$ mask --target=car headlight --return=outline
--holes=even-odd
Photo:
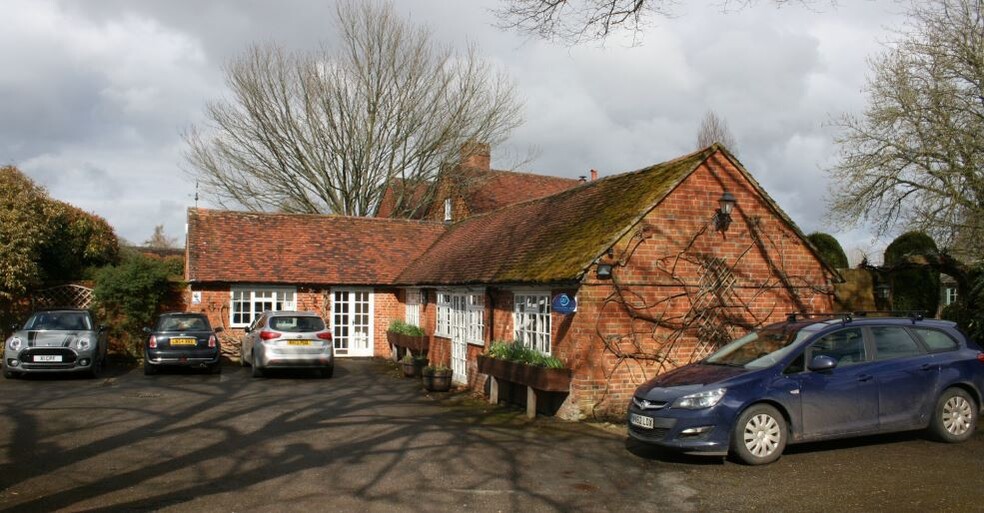
[[[90,340],[87,338],[80,338],[77,342],[77,348],[82,351],[88,350],[91,346]]]
[[[8,341],[8,346],[11,350],[15,351],[19,351],[22,346],[22,340],[17,337],[11,337]]]
[[[673,403],[673,407],[688,409],[700,409],[712,407],[719,403],[726,393],[727,388],[719,388],[719,389],[707,391],[686,395],[679,398]]]

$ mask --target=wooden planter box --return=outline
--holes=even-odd
[[[410,350],[413,354],[425,354],[429,351],[430,340],[430,336],[411,336],[399,334],[387,331],[387,340],[390,345]]]
[[[523,385],[533,389],[550,392],[569,392],[572,373],[571,369],[555,369],[532,366],[480,355],[477,360],[479,372],[492,376],[497,379]]]

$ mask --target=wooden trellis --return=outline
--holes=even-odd
[[[68,284],[48,288],[37,291],[32,295],[32,306],[34,309],[45,308],[88,308],[92,305],[94,297],[93,289],[81,285],[73,284]]]

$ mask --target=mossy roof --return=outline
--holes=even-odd
[[[610,247],[703,162],[720,148],[715,145],[682,157],[642,169],[589,182],[551,196],[508,206],[485,214],[468,218],[454,225],[395,280],[398,285],[447,285],[568,282],[578,280],[595,259]]]

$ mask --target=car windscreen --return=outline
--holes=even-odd
[[[25,324],[24,330],[55,330],[78,331],[92,331],[92,326],[89,317],[85,312],[59,311],[50,311],[46,312],[38,312],[32,315]]]
[[[160,318],[155,329],[157,331],[211,331],[210,326],[206,318],[200,315],[168,315]]]
[[[724,346],[703,361],[703,363],[715,365],[723,365],[753,369],[760,369],[769,367],[775,364],[797,347],[797,343],[808,337],[812,333],[806,330],[764,329],[752,332]]]
[[[269,319],[269,329],[282,332],[313,332],[325,330],[325,324],[321,318],[312,316],[274,316]]]

